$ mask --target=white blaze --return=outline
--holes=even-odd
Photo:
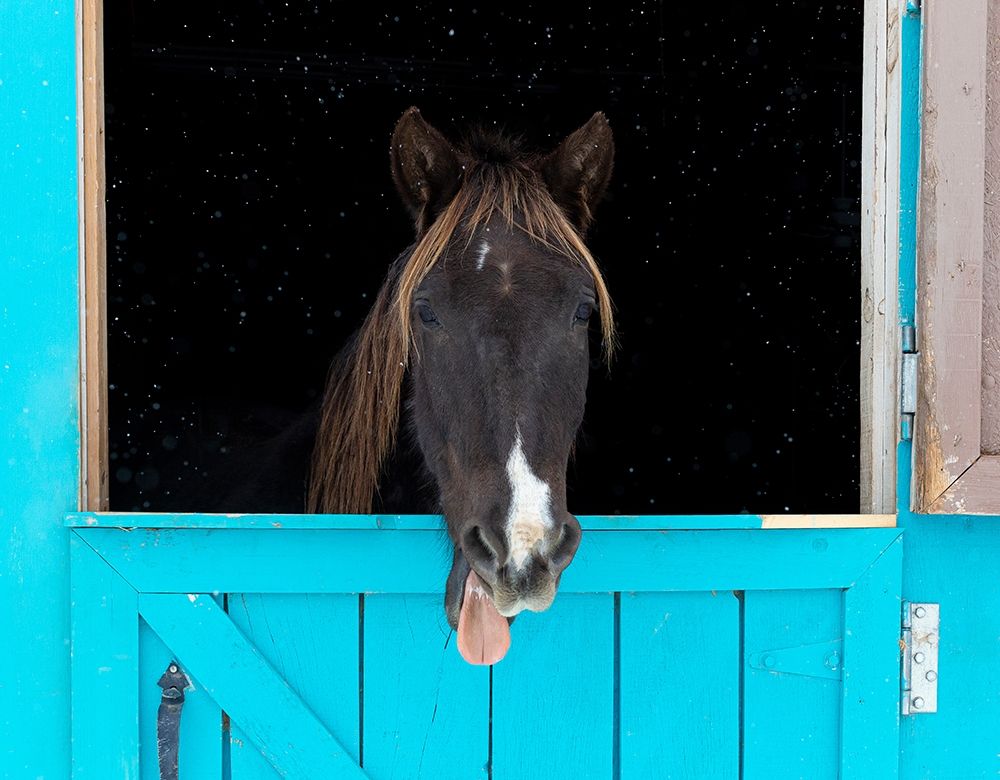
[[[484,239],[481,243],[477,251],[476,259],[476,267],[478,271],[482,270],[485,264],[485,259],[490,249],[488,242]]]
[[[554,525],[550,509],[550,487],[532,471],[523,449],[521,435],[517,429],[515,442],[508,458],[506,469],[511,489],[511,502],[507,517],[506,528],[510,562],[517,568],[522,568],[531,555],[532,550],[544,539],[545,532]]]

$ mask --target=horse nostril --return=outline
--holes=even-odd
[[[466,531],[462,537],[461,546],[469,563],[483,572],[495,573],[499,571],[500,566],[498,553],[490,542],[480,526],[476,525]]]
[[[572,560],[578,548],[582,534],[580,525],[575,517],[569,516],[569,520],[563,524],[559,539],[550,557],[552,569],[558,573],[567,567]]]

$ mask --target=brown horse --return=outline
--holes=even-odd
[[[393,492],[400,471],[394,450],[402,417],[413,434],[455,548],[444,604],[450,625],[458,630],[460,651],[471,662],[494,663],[509,647],[509,622],[522,610],[544,611],[553,601],[561,574],[575,555],[582,534],[579,524],[566,507],[566,471],[575,436],[583,416],[589,365],[588,324],[594,311],[599,314],[606,358],[614,343],[611,302],[598,267],[582,239],[611,176],[614,148],[608,121],[599,112],[548,154],[529,154],[513,139],[478,133],[461,145],[453,145],[412,107],[397,122],[390,149],[394,183],[416,223],[416,243],[395,261],[363,327],[332,365],[318,423],[299,437],[314,442],[307,494],[308,512],[369,513],[377,496]]]

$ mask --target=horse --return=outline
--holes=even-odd
[[[583,418],[590,361],[590,322],[598,314],[605,358],[610,361],[615,339],[611,299],[598,266],[584,241],[594,210],[607,189],[613,166],[614,142],[607,118],[599,112],[545,155],[528,151],[520,140],[501,134],[477,131],[454,145],[413,107],[402,114],[393,131],[389,155],[394,184],[415,225],[415,241],[392,265],[363,325],[332,363],[319,412],[286,434],[290,440],[313,443],[304,498],[309,513],[371,513],[375,504],[405,506],[412,493],[402,492],[418,468],[428,476],[433,510],[443,513],[454,552],[445,588],[445,612],[463,657],[473,663],[494,664],[510,647],[509,623],[523,610],[542,611],[552,605],[562,573],[572,561],[581,539],[581,525],[567,510],[566,473],[576,435]],[[414,448],[396,447],[401,430],[412,436]]]

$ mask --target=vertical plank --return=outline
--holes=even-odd
[[[357,595],[271,594],[230,594],[228,601],[230,618],[263,656],[346,749],[355,762],[360,760],[359,679],[359,600]],[[272,779],[278,775],[240,728],[239,723],[233,722],[230,752],[232,780]]]
[[[103,0],[81,0],[78,6],[80,15],[79,52],[82,80],[79,121],[80,189],[80,245],[82,250],[80,299],[82,332],[81,399],[83,403],[81,418],[81,458],[83,465],[83,506],[92,511],[107,511],[109,507],[109,484],[107,346],[106,202],[104,124]]]
[[[136,592],[84,542],[73,534],[71,541],[71,584],[72,776],[74,780],[139,779],[138,613]],[[53,743],[49,749],[60,750],[60,745]]]
[[[740,603],[730,590],[722,592],[622,593],[620,605],[620,710],[621,778],[627,780],[655,777],[668,779],[730,780],[738,776],[739,764]]]
[[[745,595],[744,620],[744,780],[837,780],[840,763],[841,680],[755,668],[749,662],[750,657],[759,657],[767,651],[811,645],[842,638],[842,592],[838,590],[791,590],[787,591],[748,591]]]
[[[66,778],[70,773],[70,661],[67,651],[70,634],[68,533],[60,524],[65,513],[79,508],[80,467],[79,340],[77,185],[76,60],[74,3],[69,0],[39,2],[0,2],[0,140],[0,347],[0,622],[5,663],[0,698],[0,771],[19,778]]]
[[[519,778],[552,776],[582,778],[610,778],[613,771],[614,714],[614,597],[610,594],[563,594],[558,595],[552,607],[543,614],[522,613],[512,628],[512,646],[506,658],[493,668],[493,778]]]
[[[900,77],[899,58],[899,18],[902,0],[866,0],[864,7],[864,55],[862,86],[862,155],[861,304],[860,463],[861,513],[893,512],[895,504],[895,453],[898,427],[897,370],[899,347],[897,285],[898,281],[899,123]]]
[[[869,777],[890,780],[898,777],[900,712],[900,649],[899,644],[901,611],[902,537],[898,537],[843,595],[844,613],[844,671],[841,734],[842,746],[840,780],[864,780]]]
[[[984,247],[983,342],[982,346],[983,374],[981,400],[983,408],[981,449],[985,454],[1000,455],[1000,345],[1000,4],[993,2],[988,4],[987,33],[985,130]]]
[[[466,780],[487,777],[489,742],[489,669],[467,665],[457,651],[455,637],[446,623],[440,595],[367,595],[364,602],[364,771],[375,780],[414,780],[418,778]]]
[[[919,392],[914,441],[915,508],[919,511],[961,512],[973,508],[960,501],[934,507],[935,502],[981,455],[983,293],[987,18],[987,0],[967,0],[959,3],[924,3],[921,8],[925,26],[921,164],[918,235],[918,305]]]
[[[185,780],[223,780],[222,755],[223,751],[221,710],[193,676],[185,670],[193,685],[186,690],[180,723],[179,746],[179,776]],[[139,675],[138,679],[139,715],[140,772],[141,778],[159,778],[157,746],[157,717],[162,690],[157,683],[175,656],[146,623],[139,620]]]

